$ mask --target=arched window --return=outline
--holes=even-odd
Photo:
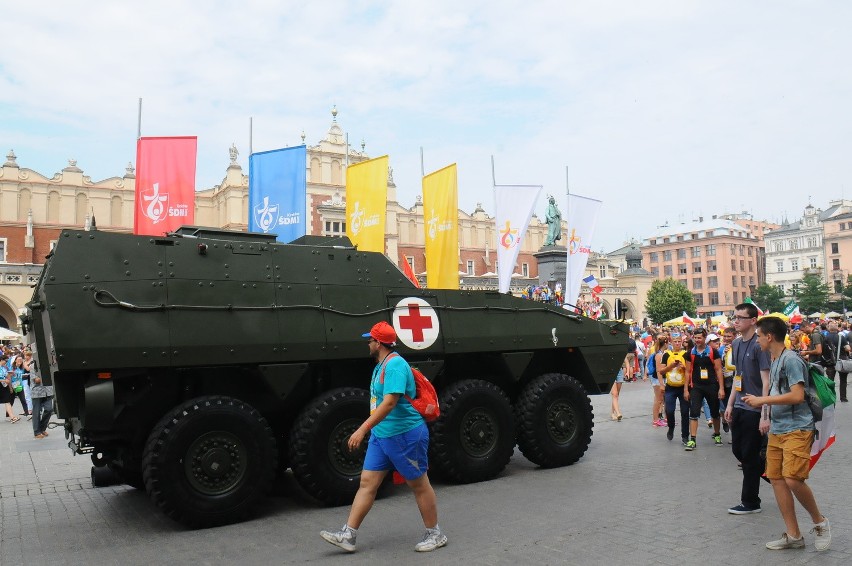
[[[122,222],[123,202],[121,196],[114,196],[111,198],[110,215],[110,224],[108,225],[115,227],[122,226]]]
[[[47,207],[47,222],[52,223],[59,223],[60,201],[60,194],[56,191],[51,191],[48,196]]]
[[[19,193],[18,207],[17,216],[18,220],[25,221],[27,218],[28,213],[31,207],[31,192],[27,189],[22,189]]]
[[[310,164],[311,162],[310,171],[310,181],[314,183],[322,183],[321,174],[320,160],[317,158],[312,158]]]
[[[334,185],[342,185],[342,171],[340,162],[334,159],[331,163],[331,183]]]
[[[85,193],[78,193],[75,200],[75,224],[80,225],[86,224],[85,223],[87,211],[87,199]]]

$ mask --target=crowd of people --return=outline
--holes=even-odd
[[[34,437],[39,440],[49,436],[47,429],[52,412],[53,387],[43,384],[31,351],[22,347],[0,346],[0,402],[5,406],[6,422],[13,424],[18,423],[23,417],[32,422]],[[20,404],[20,414],[15,414],[15,401]]]
[[[829,320],[793,325],[776,316],[759,317],[754,304],[744,303],[736,306],[732,319],[718,325],[684,326],[668,329],[652,326],[645,329],[633,328],[628,343],[625,359],[611,390],[612,420],[622,421],[619,397],[623,382],[629,380],[650,381],[653,389],[652,426],[665,429],[668,440],[673,440],[679,422],[680,441],[686,451],[695,451],[699,447],[698,432],[701,419],[705,417],[714,446],[723,446],[722,431],[730,432],[729,444],[743,474],[740,503],[728,509],[730,514],[741,515],[761,512],[760,485],[762,476],[770,482],[786,528],[781,538],[766,543],[768,549],[804,548],[805,543],[796,518],[794,498],[806,509],[814,523],[815,549],[824,550],[830,546],[831,533],[828,519],[821,514],[812,492],[806,483],[811,465],[810,456],[815,434],[815,420],[805,400],[805,390],[812,366],[832,379],[838,378],[838,399],[847,403],[847,374],[835,370],[835,362],[852,358],[849,322]]]

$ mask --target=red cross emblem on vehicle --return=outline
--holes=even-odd
[[[438,338],[440,325],[437,313],[427,301],[416,297],[409,297],[398,302],[393,313],[393,325],[399,340],[411,349],[424,349],[430,347]]]

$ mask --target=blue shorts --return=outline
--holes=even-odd
[[[624,374],[623,369],[620,369],[617,374],[616,378],[615,383],[623,383],[624,381]]]
[[[429,431],[427,425],[424,423],[407,432],[385,438],[380,438],[375,435],[370,436],[365,458],[363,469],[370,471],[384,471],[395,470],[408,481],[416,480],[424,474],[428,468]]]
[[[650,378],[652,386],[660,386],[661,384],[659,378],[655,376],[650,376]]]

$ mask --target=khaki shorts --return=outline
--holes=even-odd
[[[810,453],[814,438],[814,431],[799,430],[779,435],[769,434],[768,444],[766,454],[766,475],[769,480],[775,479],[790,478],[804,481],[809,477],[810,463]]]

